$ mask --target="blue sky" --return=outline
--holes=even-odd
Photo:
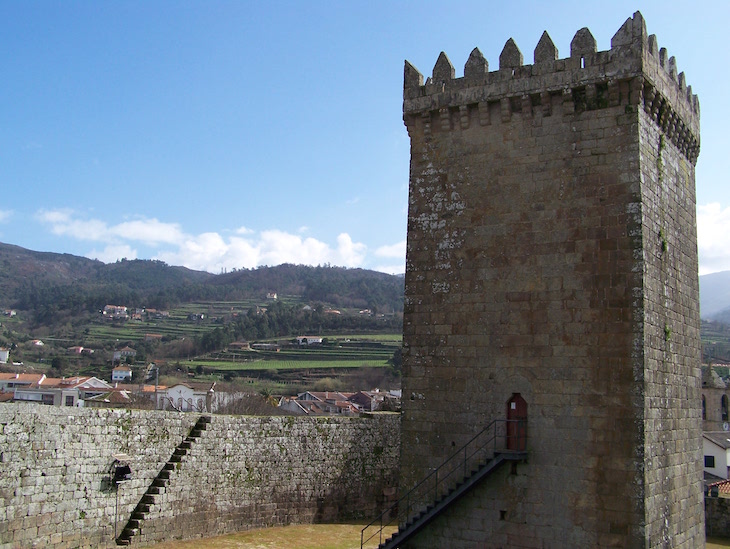
[[[641,10],[649,30],[673,57],[701,102],[702,146],[696,173],[701,274],[730,269],[730,194],[727,190],[728,121],[727,108],[730,2],[609,2],[542,2],[316,1],[40,1],[0,0],[0,104],[0,241],[34,250],[76,254],[112,262],[121,258],[151,258],[210,272],[283,263],[326,264],[404,272],[409,145],[401,114],[403,63],[406,58],[428,77],[442,49],[451,58],[459,77],[471,49],[479,46],[494,71],[505,42],[512,36],[529,64],[543,30],[547,30],[563,58],[569,56],[569,44],[577,29],[588,26],[602,51],[610,48],[610,38],[634,11]]]

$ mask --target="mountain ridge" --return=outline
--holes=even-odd
[[[107,264],[97,260],[64,253],[32,251],[15,245],[0,242],[0,306],[30,309],[39,306],[48,306],[47,301],[68,300],[75,296],[84,301],[83,306],[104,306],[103,301],[116,298],[150,306],[164,306],[170,302],[182,302],[198,299],[235,298],[257,296],[264,292],[300,295],[308,299],[330,303],[337,306],[380,307],[402,310],[404,277],[365,269],[324,266],[313,266],[285,264],[247,269],[234,269],[228,273],[216,274],[170,265],[158,260],[122,260]],[[730,270],[700,276],[700,311],[703,319],[730,323]],[[80,292],[69,292],[72,287]]]
[[[305,299],[342,307],[356,307],[403,311],[404,277],[362,269],[350,269],[342,267],[293,265],[289,264],[236,270],[218,275],[167,264],[156,260],[122,260],[108,264],[95,260],[67,254],[34,251],[10,244],[0,243],[0,307],[39,311],[38,320],[50,318],[62,311],[73,313],[85,310],[97,310],[110,302],[139,307],[167,308],[173,304],[199,300],[215,300],[240,299],[265,296],[269,292],[301,296]]]

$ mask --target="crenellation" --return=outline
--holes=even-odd
[[[523,66],[523,56],[521,52],[513,39],[511,37],[506,43],[499,57],[499,69],[501,70],[508,69],[508,72],[502,74],[508,74],[511,68],[514,76],[514,69]]]
[[[699,147],[699,101],[687,85],[684,73],[677,73],[676,59],[668,56],[666,48],[658,48],[656,35],[647,36],[645,21],[637,11],[632,18],[628,18],[611,40],[611,50],[597,52],[596,41],[588,28],[579,29],[571,42],[570,57],[559,60],[558,51],[547,32],[543,32],[534,51],[534,65],[524,65],[522,53],[512,38],[507,41],[499,57],[499,69],[490,73],[488,63],[478,48],[473,49],[464,67],[464,77],[456,78],[454,68],[444,52],[439,55],[432,77],[423,84],[423,76],[407,61],[404,71],[404,120],[407,125],[413,122],[412,116],[425,111],[437,111],[447,105],[453,108],[497,102],[502,106],[500,119],[507,122],[519,108],[525,116],[530,114],[518,107],[507,108],[506,97],[521,103],[523,95],[542,96],[544,92],[565,94],[568,89],[579,101],[563,100],[563,114],[570,115],[583,109],[592,110],[621,105],[643,105],[645,101],[644,94],[651,88],[649,103],[660,105],[673,111],[680,119],[673,139],[680,150],[687,151],[687,158],[695,164]],[[479,116],[479,125],[485,125],[489,119],[484,108],[469,108],[469,116]],[[445,131],[468,129],[471,124],[462,119],[458,125],[438,125]],[[541,99],[543,113],[551,111],[546,102]],[[636,81],[641,73],[645,82]],[[664,99],[657,104],[657,94]]]
[[[534,51],[534,62],[536,65],[542,63],[555,62],[558,58],[558,51],[547,31],[544,31]]]
[[[672,80],[676,82],[678,77],[677,70],[676,58],[673,56],[669,58],[668,65],[668,70],[671,81]]]
[[[464,76],[469,79],[482,78],[488,74],[488,63],[486,59],[479,49],[475,47],[470,54],[464,68]]]
[[[570,45],[571,58],[588,59],[597,52],[597,42],[588,28],[585,27],[577,31]]]
[[[455,78],[455,70],[451,62],[445,53],[441,51],[433,70],[431,83],[437,86],[447,84]]]
[[[404,70],[404,97],[406,97],[407,90],[418,89],[424,86],[423,76],[413,65],[406,60]]]

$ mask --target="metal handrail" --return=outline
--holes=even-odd
[[[456,451],[397,501],[376,518],[361,531],[361,549],[378,535],[379,544],[383,544],[383,531],[397,521],[400,527],[438,501],[460,482],[472,475],[472,469],[485,463],[500,451],[511,449],[524,451],[526,447],[526,419],[513,420],[500,419],[494,420]],[[377,530],[366,538],[366,531],[375,527]],[[509,429],[510,423],[516,427],[516,432]]]

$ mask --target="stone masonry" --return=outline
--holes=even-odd
[[[423,76],[406,61],[403,112],[411,144],[404,348],[401,489],[406,490],[492,420],[508,417],[507,402],[518,394],[527,404],[528,462],[498,471],[428,526],[408,547],[429,548],[567,547],[692,548],[704,545],[701,437],[699,309],[694,177],[699,148],[699,103],[673,59],[648,31],[638,11],[614,34],[609,51],[599,51],[588,28],[579,30],[571,43],[569,57],[562,59],[547,32],[538,41],[532,65],[525,65],[519,47],[510,38],[500,55],[498,70],[490,72],[485,57],[474,48],[460,78],[443,52],[424,85]]]
[[[362,418],[333,418],[212,416],[211,423],[175,469],[131,544],[139,546],[165,540],[198,538],[266,526],[369,518],[379,511],[386,496],[396,488],[399,451],[399,415],[378,413]],[[120,534],[140,498],[200,416],[184,413],[53,407],[25,404],[0,405],[0,549],[116,547],[115,530]],[[131,457],[132,480],[121,484],[117,493],[110,482],[114,454],[125,453]]]

